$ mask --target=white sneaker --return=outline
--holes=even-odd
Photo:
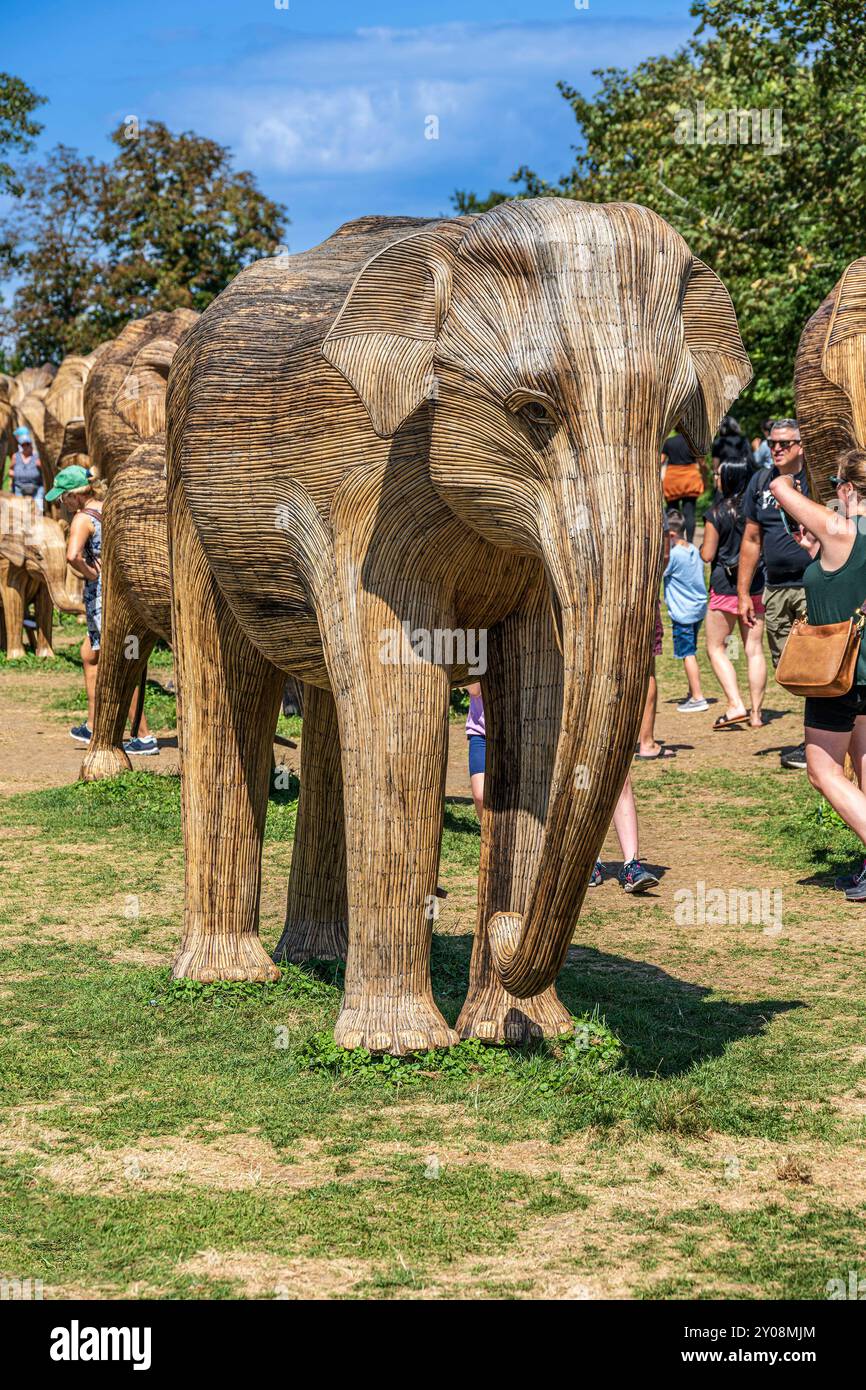
[[[697,699],[690,697],[676,706],[678,712],[689,713],[706,711],[709,707],[709,702],[705,699]]]

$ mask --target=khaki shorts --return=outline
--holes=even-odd
[[[764,593],[766,634],[773,667],[777,667],[787,638],[794,621],[798,618],[806,618],[806,600],[805,591],[802,586],[778,588],[767,588]]]

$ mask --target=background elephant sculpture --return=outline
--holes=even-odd
[[[185,337],[172,364],[167,402],[169,535],[180,708],[186,874],[184,930],[173,973],[197,979],[272,979],[278,973],[261,946],[257,927],[271,734],[287,672],[306,683],[299,831],[305,821],[306,849],[293,854],[290,885],[296,939],[339,931],[340,922],[314,918],[347,903],[348,953],[337,1043],[400,1054],[473,1036],[494,1042],[567,1032],[571,1018],[554,993],[590,875],[629,764],[645,694],[661,556],[660,445],[675,421],[700,453],[751,374],[729,295],[663,219],[639,205],[593,205],[555,198],[506,203],[474,217],[425,223],[372,217],[347,224],[320,246],[296,256],[260,259],[237,276]],[[481,674],[491,743],[470,992],[453,1030],[433,1002],[429,960],[441,833],[450,687],[469,676],[461,639],[486,634],[486,669]]]
[[[806,325],[800,338],[795,365],[796,410],[802,438],[811,494],[826,503],[836,496],[829,478],[835,473],[840,455],[854,448],[866,448],[866,256],[852,262]]]
[[[84,388],[84,411],[87,445],[91,466],[110,484],[116,471],[135,449],[152,441],[165,430],[165,399],[168,370],[179,340],[199,317],[194,310],[159,311],[129,323],[116,339],[104,346],[88,376]]]
[[[0,431],[4,431],[7,454],[12,451],[12,432],[15,428],[24,427],[30,429],[36,450],[41,458],[44,451],[45,400],[57,370],[53,364],[46,363],[39,367],[26,368],[14,376],[0,376]]]
[[[33,603],[36,625],[35,638],[30,640],[38,657],[52,658],[53,609],[76,613],[84,612],[80,586],[72,582],[75,578],[66,563],[66,535],[58,522],[40,513],[34,499],[3,494],[0,498],[0,604],[7,659],[20,659],[26,654],[22,641],[23,624],[29,603]]]
[[[53,485],[54,477],[61,467],[73,464],[89,467],[84,416],[84,387],[91,370],[109,344],[102,344],[88,355],[70,355],[64,358],[45,394],[42,425],[43,437],[41,454],[46,491]]]
[[[93,734],[79,774],[86,782],[114,776],[132,766],[123,747],[123,731],[132,696],[145,671],[151,651],[158,638],[171,642],[171,610],[166,512],[164,402],[169,365],[181,337],[199,318],[195,311],[179,310],[170,313],[158,312],[127,326],[117,340],[108,345],[88,378],[84,403],[88,448],[110,485],[103,513],[103,612]]]

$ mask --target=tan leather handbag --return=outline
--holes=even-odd
[[[852,619],[842,622],[813,626],[804,619],[795,620],[785,644],[776,672],[776,681],[792,694],[804,698],[834,698],[848,693],[853,686],[866,617],[866,600]]]

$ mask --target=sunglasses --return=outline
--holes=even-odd
[[[769,446],[772,451],[777,449],[785,451],[793,447],[800,444],[800,440],[790,439],[784,440],[769,440]]]

